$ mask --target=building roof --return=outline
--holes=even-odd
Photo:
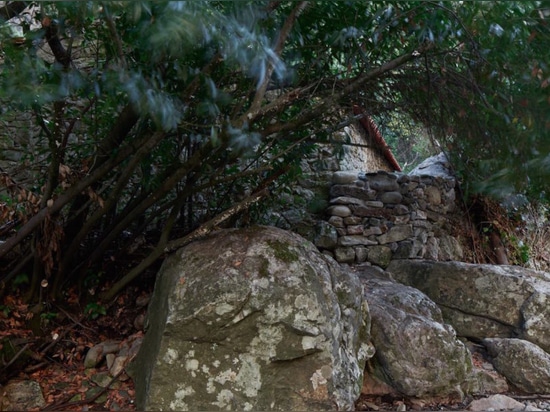
[[[354,115],[362,115],[358,120],[361,125],[369,136],[373,139],[375,145],[382,153],[385,158],[388,162],[391,167],[396,171],[401,172],[402,170],[397,160],[394,156],[390,148],[387,144],[381,133],[376,125],[370,116],[366,113],[364,109],[357,105],[353,105],[353,111]]]

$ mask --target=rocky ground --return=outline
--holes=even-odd
[[[132,380],[125,372],[124,367],[134,356],[142,335],[143,320],[152,284],[130,288],[108,307],[79,306],[77,294],[71,291],[64,305],[52,304],[43,315],[33,316],[32,309],[22,303],[19,296],[5,296],[0,305],[0,351],[2,355],[0,367],[0,410],[33,410],[37,411],[76,410],[80,411],[135,410],[135,393]],[[396,411],[519,410],[532,411],[543,410],[550,411],[550,396],[527,396],[516,393],[509,393],[482,399],[465,398],[461,401],[454,399],[419,399],[391,396],[362,396],[356,403],[356,410],[375,411]]]

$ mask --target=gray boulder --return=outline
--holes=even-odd
[[[463,395],[464,391],[468,391],[471,384],[472,374],[472,365],[470,352],[462,342],[458,340],[452,327],[444,323],[440,310],[426,295],[419,291],[376,275],[374,268],[364,267],[358,270],[360,278],[365,285],[365,297],[369,304],[372,326],[371,333],[372,341],[376,349],[375,357],[368,361],[367,371],[379,380],[386,383],[405,395],[418,397],[429,396]]]
[[[486,339],[482,342],[486,346],[489,353],[493,358],[492,362],[498,372],[505,376],[510,383],[523,392],[539,394],[550,394],[550,355],[533,343],[519,339],[504,339],[494,338],[492,339]]]
[[[38,410],[46,405],[39,382],[31,380],[10,380],[0,391],[0,411],[21,411],[34,409]]]
[[[344,272],[333,260],[320,254],[312,244],[296,234],[270,227],[256,227],[246,229],[221,231],[185,247],[166,259],[161,270],[149,308],[146,334],[139,354],[133,366],[138,410],[341,410],[352,409],[361,389],[365,360],[374,353],[369,341],[370,323],[367,306],[362,297],[362,285],[354,274]]]
[[[550,299],[550,274],[542,272],[514,266],[469,264],[460,262],[439,262],[423,260],[393,260],[387,268],[398,282],[420,289],[439,305],[447,322],[451,324],[460,336],[479,339],[495,337],[505,338],[520,337],[536,344],[546,351],[550,351],[550,307],[547,303]]]
[[[421,163],[414,169],[408,175],[417,176],[428,175],[430,176],[439,177],[450,180],[454,178],[451,165],[446,155],[442,152],[437,155],[429,157]]]

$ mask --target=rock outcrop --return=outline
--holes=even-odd
[[[468,392],[472,382],[472,368],[471,354],[464,344],[458,340],[452,327],[444,323],[441,312],[435,303],[419,290],[394,282],[375,272],[375,268],[367,267],[356,268],[360,278],[365,285],[365,297],[369,304],[372,322],[371,337],[376,350],[375,356],[369,360],[367,370],[373,377],[386,383],[403,395],[419,397],[426,396],[455,396],[462,399],[464,392]]]
[[[421,290],[440,306],[445,320],[453,326],[459,336],[481,340],[487,338],[514,338],[519,337],[540,346],[546,353],[550,351],[550,274],[543,272],[512,266],[481,265],[458,262],[439,262],[423,260],[393,260],[387,269],[397,281]]]
[[[206,410],[225,409],[248,410],[352,410],[361,388],[365,362],[374,352],[369,339],[370,323],[367,304],[362,297],[362,285],[355,275],[343,271],[332,259],[322,256],[313,245],[296,234],[270,227],[255,227],[250,229],[221,231],[206,239],[192,243],[166,259],[161,270],[149,308],[146,324],[148,330],[133,368],[138,408],[148,410]]]
[[[523,392],[538,394],[550,394],[550,355],[533,343],[519,339],[511,339],[491,338],[483,341],[493,359],[492,362],[495,367],[510,383]]]

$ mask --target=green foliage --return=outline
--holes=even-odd
[[[267,202],[250,206],[249,219],[234,215],[225,224],[245,224],[264,214],[270,202],[281,201],[300,175],[299,162],[313,150],[316,142],[329,142],[334,127],[351,115],[351,105],[358,104],[379,121],[394,150],[410,165],[429,152],[433,139],[451,156],[467,190],[504,194],[520,190],[531,196],[547,196],[550,168],[547,53],[549,42],[548,10],[543,2],[331,1],[304,2],[196,1],[39,2],[33,24],[0,23],[0,176],[1,216],[8,216],[18,231],[1,233],[0,258],[17,248],[20,257],[32,256],[26,267],[32,292],[43,278],[51,275],[52,293],[58,293],[70,282],[88,285],[87,273],[107,273],[105,267],[119,264],[114,273],[127,271],[123,258],[143,235],[154,249],[146,266],[162,255],[166,245],[267,187],[273,195]]]
[[[91,319],[96,319],[100,316],[102,316],[106,315],[106,308],[104,305],[97,303],[89,303],[85,306],[84,311],[84,313]]]

